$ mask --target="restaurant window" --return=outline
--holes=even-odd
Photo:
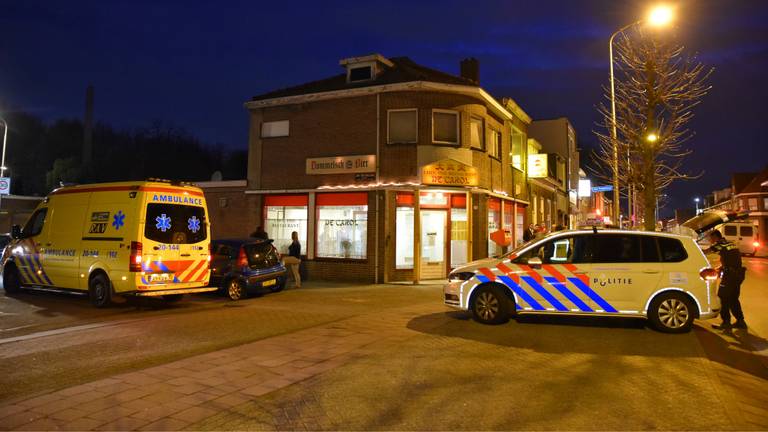
[[[418,113],[417,109],[401,109],[397,110],[388,110],[388,143],[416,143],[418,140]]]
[[[753,211],[759,210],[758,209],[758,202],[757,198],[749,198],[748,201],[748,210]]]
[[[281,254],[288,254],[288,248],[292,242],[291,234],[294,230],[298,233],[299,241],[301,244],[301,254],[306,255],[308,207],[308,195],[271,195],[265,197],[265,230],[270,238],[273,239],[273,244]]]
[[[451,268],[455,268],[468,263],[468,245],[469,235],[466,202],[466,196],[462,194],[451,194],[450,226],[451,235],[450,239],[451,263]]]
[[[281,121],[277,121],[263,122],[261,126],[261,138],[281,137],[285,137],[289,136],[289,120],[285,120]]]
[[[513,167],[524,172],[525,168],[525,161],[524,146],[525,140],[523,134],[519,132],[513,130],[510,139],[510,161]]]
[[[490,130],[489,136],[488,149],[490,156],[499,159],[501,158],[501,148],[502,144],[501,139],[501,133],[495,130]]]
[[[412,269],[414,265],[414,224],[413,193],[398,193],[396,196],[396,235],[395,239],[396,249],[396,269]]]
[[[459,113],[455,111],[441,110],[433,110],[433,125],[432,130],[433,138],[433,142],[437,143],[452,144],[459,144]]]
[[[317,257],[355,259],[365,259],[367,255],[367,222],[368,216],[367,193],[331,193],[329,194],[318,194],[316,203],[317,207]]]
[[[483,119],[475,117],[470,118],[470,144],[471,148],[477,149],[481,149],[481,150],[485,148],[484,137],[484,130]]]
[[[502,253],[502,247],[492,240],[490,236],[501,228],[501,200],[498,198],[488,198],[488,257],[500,256]]]

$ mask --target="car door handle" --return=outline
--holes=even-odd
[[[192,255],[188,253],[184,254],[179,255],[183,257],[188,257]]]
[[[641,271],[646,274],[657,274],[660,272],[657,270],[653,270],[648,269]]]

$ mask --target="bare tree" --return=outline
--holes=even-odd
[[[645,230],[654,230],[656,225],[655,209],[658,196],[676,180],[697,178],[684,171],[684,160],[692,151],[684,144],[695,135],[687,126],[693,115],[693,110],[710,88],[705,82],[714,70],[704,66],[692,55],[685,55],[684,48],[666,35],[662,36],[638,28],[621,35],[615,46],[615,85],[617,144],[619,156],[619,179],[622,184],[631,185],[637,192],[638,216],[643,218]],[[596,176],[605,180],[611,180],[613,163],[614,142],[611,136],[612,121],[609,88],[603,88],[608,104],[601,104],[598,108],[602,118],[599,124],[602,130],[595,132],[599,140],[596,162],[590,169]]]

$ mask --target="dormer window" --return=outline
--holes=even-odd
[[[340,61],[340,65],[346,68],[347,83],[355,83],[375,80],[385,69],[394,67],[393,63],[379,54],[372,54],[367,56],[347,58]]]
[[[351,67],[350,67],[348,71],[348,82],[354,82],[371,80],[373,77],[373,64],[368,65]]]

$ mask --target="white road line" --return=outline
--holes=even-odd
[[[116,322],[96,323],[63,328],[52,330],[39,332],[21,336],[0,339],[0,345],[15,342],[28,340],[43,337],[63,334],[80,331],[103,327],[112,326],[127,322],[128,321],[118,321]]]

